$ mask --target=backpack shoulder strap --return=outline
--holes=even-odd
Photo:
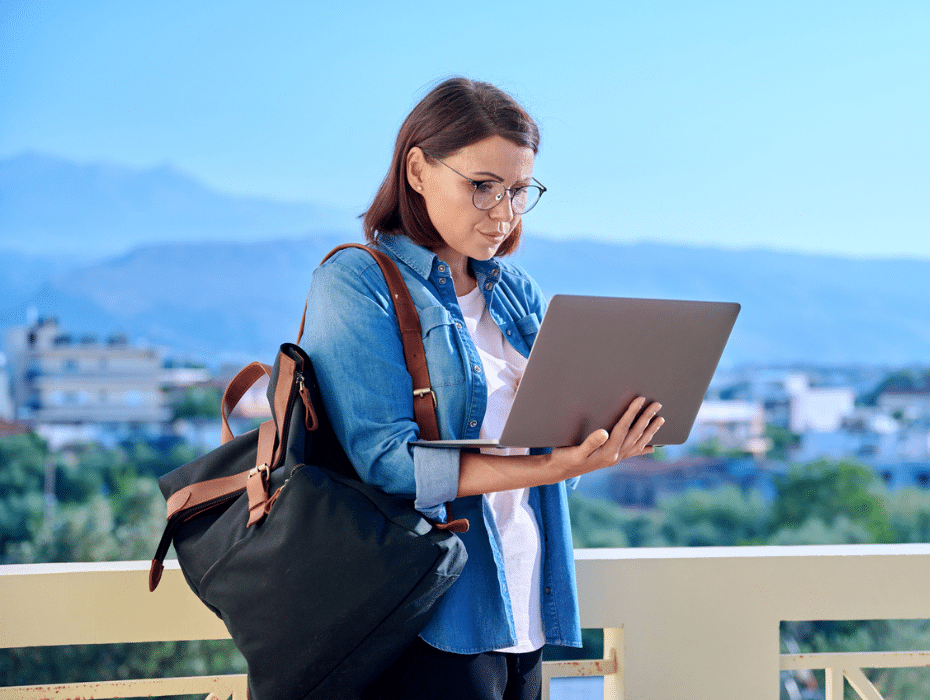
[[[425,440],[439,440],[439,434],[436,412],[436,398],[431,386],[427,362],[422,340],[422,333],[419,317],[405,282],[397,266],[391,258],[382,252],[364,245],[351,243],[337,246],[324,257],[321,264],[338,251],[348,248],[359,248],[371,254],[381,269],[389,288],[399,324],[407,368],[413,380],[413,401],[415,418],[420,430],[421,438]],[[306,304],[297,341],[298,345],[303,332],[306,313]]]

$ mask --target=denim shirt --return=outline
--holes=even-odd
[[[414,500],[415,507],[433,520],[445,521],[448,501],[455,518],[468,518],[471,529],[461,535],[469,559],[459,579],[438,603],[436,613],[420,636],[435,648],[458,653],[477,653],[513,646],[516,642],[499,536],[485,496],[457,498],[460,450],[411,446],[419,434],[412,406],[412,380],[406,368],[397,320],[386,282],[375,260],[363,250],[347,249],[337,253],[312,273],[304,346],[314,365],[323,401],[337,435],[363,481]],[[441,439],[478,438],[486,407],[487,391],[481,361],[463,320],[449,266],[430,251],[401,236],[380,235],[378,247],[395,260],[408,287],[420,319],[432,388],[436,396],[438,425]],[[582,646],[565,482],[531,489],[530,501],[542,534],[541,608],[547,644]],[[528,357],[546,306],[538,285],[517,265],[495,258],[470,262],[491,316],[514,349]]]

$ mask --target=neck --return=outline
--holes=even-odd
[[[458,296],[464,296],[475,288],[477,282],[470,269],[469,258],[447,248],[447,249],[437,252],[440,258],[449,265],[457,297]]]

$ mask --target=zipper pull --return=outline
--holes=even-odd
[[[295,375],[297,380],[298,392],[304,405],[305,411],[304,423],[307,431],[315,431],[318,426],[318,420],[310,398],[309,392],[306,386],[304,377],[302,373],[297,372]]]

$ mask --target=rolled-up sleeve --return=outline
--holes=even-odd
[[[442,449],[414,446],[413,452],[416,486],[415,508],[433,520],[444,522],[446,517],[444,504],[450,502],[456,497],[458,489],[460,451],[455,449]]]

